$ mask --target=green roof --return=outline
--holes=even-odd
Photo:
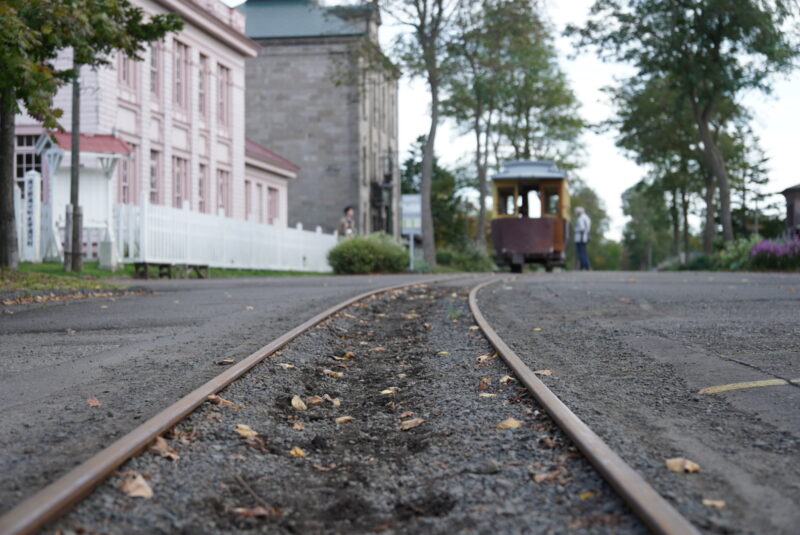
[[[366,28],[348,21],[337,15],[341,8],[328,8],[320,6],[312,0],[248,0],[237,8],[245,15],[246,21],[245,34],[251,39],[357,35],[365,33]]]

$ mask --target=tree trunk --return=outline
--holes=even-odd
[[[80,65],[75,63],[76,76],[72,84],[72,122],[71,145],[71,170],[70,193],[70,203],[72,207],[71,252],[71,260],[66,271],[82,271],[82,213],[79,204],[80,170],[80,83],[79,79]]]
[[[14,161],[15,139],[15,101],[11,90],[7,89],[0,91],[0,268],[6,267],[17,270],[19,262],[19,254],[17,244],[17,233],[14,208],[15,184]]]
[[[681,190],[681,200],[683,235],[683,245],[684,257],[683,262],[684,264],[689,262],[690,247],[690,236],[688,216],[689,216],[689,199],[686,185]]]
[[[434,152],[436,134],[438,125],[439,109],[438,81],[429,76],[429,85],[431,93],[431,122],[423,153],[421,182],[422,222],[423,255],[426,262],[432,268],[436,266],[436,249],[431,204],[431,198]]]
[[[486,167],[484,163],[485,158],[485,154],[481,140],[481,134],[480,119],[478,115],[473,124],[476,141],[476,167],[478,184],[479,200],[479,209],[475,242],[478,247],[485,248],[486,224]]]
[[[709,170],[704,170],[705,186],[705,199],[706,209],[705,222],[703,232],[703,250],[704,254],[709,255],[713,253],[713,241],[716,231],[714,193],[715,187],[714,178]]]
[[[671,200],[669,212],[672,222],[672,232],[673,236],[671,251],[672,256],[678,256],[680,249],[680,217],[677,198],[678,200],[677,187],[670,192]]]
[[[720,197],[720,218],[723,229],[723,237],[725,241],[732,241],[734,237],[731,217],[730,194],[730,185],[728,173],[721,154],[708,126],[708,120],[702,117],[698,117],[697,122],[700,135],[703,145],[703,151],[706,164],[711,172],[717,180]]]

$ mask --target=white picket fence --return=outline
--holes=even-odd
[[[217,215],[206,214],[166,206],[147,204],[144,199],[140,205],[114,205],[114,229],[116,249],[123,263],[181,264],[240,269],[267,269],[327,272],[332,271],[327,262],[327,252],[338,243],[336,234],[324,234],[319,228],[315,231],[283,227],[239,220]]]

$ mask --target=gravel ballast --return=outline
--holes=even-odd
[[[200,534],[254,532],[285,533],[645,533],[643,526],[514,379],[474,325],[466,303],[467,289],[419,286],[358,303],[299,338],[218,394],[221,398],[203,405],[167,435],[166,455],[179,456],[177,460],[147,451],[133,459],[47,532],[128,534],[173,533]],[[139,475],[153,492],[152,498],[131,497],[121,489]],[[245,438],[248,428],[258,435]],[[505,421],[509,429],[496,428]]]

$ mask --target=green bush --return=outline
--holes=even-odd
[[[478,272],[492,271],[496,269],[495,265],[484,249],[473,246],[468,246],[460,250],[448,249],[444,249],[437,251],[436,258],[438,265],[449,267],[459,271]]]
[[[724,249],[718,251],[713,254],[710,260],[711,268],[717,270],[735,271],[752,269],[752,262],[751,251],[754,245],[762,239],[759,236],[755,235],[750,238],[741,238],[726,244]]]
[[[387,234],[381,232],[362,237],[357,237],[345,239],[328,252],[327,260],[336,274],[355,274],[389,272],[402,272],[408,267],[409,257],[404,247]]]

